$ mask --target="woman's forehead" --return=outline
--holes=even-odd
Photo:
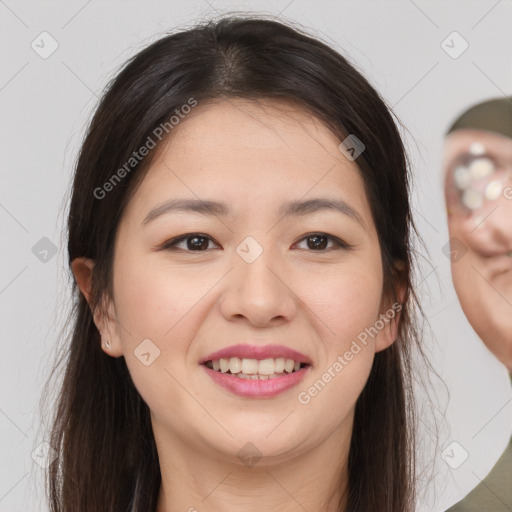
[[[220,106],[209,106],[201,113],[196,111],[165,144],[153,162],[126,209],[127,216],[138,221],[146,217],[149,211],[170,200],[195,199],[221,201],[229,206],[229,218],[246,218],[258,211],[267,219],[279,210],[280,205],[301,199],[326,199],[346,203],[360,219],[363,226],[374,226],[362,177],[356,163],[347,159],[338,149],[337,141],[330,131],[306,113],[298,112],[298,120],[310,124],[304,128],[290,117],[282,117],[279,112],[272,112],[265,118],[258,105],[254,111],[251,105],[224,103]],[[252,118],[253,113],[263,117]]]
[[[333,151],[331,146],[336,146],[339,142],[334,134],[319,118],[314,116],[307,110],[294,103],[263,99],[249,100],[230,98],[198,105],[190,115],[186,116],[171,134],[169,146],[188,145],[198,145],[195,149],[199,151],[206,146],[229,151],[235,151],[240,148],[272,149],[288,145],[293,146],[294,151],[298,151],[303,144],[309,149],[314,146],[324,147],[325,152]]]
[[[284,190],[304,189],[303,194],[314,185],[317,190],[337,186],[352,192],[363,184],[356,164],[345,157],[338,149],[338,142],[330,130],[306,112],[289,112],[284,115],[271,104],[272,111],[262,110],[259,105],[229,102],[207,106],[203,111],[195,111],[194,116],[186,119],[172,135],[151,166],[145,179],[149,184],[166,181],[184,180],[183,185],[192,184],[222,189],[227,186],[249,189],[256,193],[258,189],[269,190],[281,185]]]

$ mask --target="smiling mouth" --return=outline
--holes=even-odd
[[[297,372],[312,365],[298,362],[291,359],[279,358],[274,359],[270,358],[262,360],[250,359],[240,359],[235,357],[217,360],[214,361],[210,360],[203,363],[206,367],[219,373],[223,373],[237,378],[249,380],[260,380],[277,379]]]

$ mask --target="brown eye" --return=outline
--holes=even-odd
[[[324,249],[327,247],[329,239],[330,238],[326,236],[314,235],[307,238],[308,244],[308,248],[313,249]]]
[[[209,249],[210,242],[215,243],[211,237],[200,233],[190,233],[170,240],[163,245],[161,249],[168,250],[182,250],[188,252],[203,252]],[[306,249],[311,251],[320,252],[326,252],[330,250],[343,249],[350,249],[352,246],[333,236],[323,233],[312,233],[302,238],[299,242],[306,241]],[[332,244],[329,246],[329,241]]]
[[[210,242],[214,242],[212,238],[206,235],[198,233],[191,233],[171,240],[165,243],[162,249],[175,249],[189,251],[201,252],[207,250]],[[182,247],[178,247],[178,245],[183,243],[184,241],[186,246]]]
[[[351,246],[338,238],[324,233],[314,233],[306,236],[301,239],[301,242],[306,239],[307,243],[307,249],[314,251],[326,251],[329,241],[333,241],[333,245],[329,249],[349,249]]]

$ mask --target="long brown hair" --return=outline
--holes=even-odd
[[[59,456],[47,471],[47,492],[51,512],[155,511],[161,478],[148,407],[134,387],[123,357],[113,358],[103,353],[92,313],[112,291],[112,269],[115,235],[123,210],[154,157],[153,150],[110,188],[106,199],[97,192],[142,147],[157,128],[192,97],[199,103],[218,98],[272,99],[292,101],[326,123],[341,141],[351,134],[364,143],[366,149],[357,159],[379,238],[384,275],[383,296],[393,301],[398,300],[398,283],[405,288],[396,343],[376,355],[367,384],[357,401],[349,458],[349,486],[348,511],[409,512],[414,509],[415,425],[411,365],[411,353],[419,338],[413,313],[417,301],[412,286],[413,253],[411,238],[415,231],[409,203],[410,165],[392,112],[369,82],[341,54],[299,28],[262,17],[229,16],[162,37],[133,57],[109,84],[92,118],[77,160],[68,220],[68,243],[69,263],[79,256],[95,260],[90,307],[73,280],[72,332],[54,369],[64,369],[48,440]]]

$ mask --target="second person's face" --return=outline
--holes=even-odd
[[[447,136],[444,149],[445,192],[448,215],[448,224],[452,245],[452,273],[454,284],[462,307],[471,325],[493,353],[512,371],[512,139],[496,133],[476,130],[457,130]]]

